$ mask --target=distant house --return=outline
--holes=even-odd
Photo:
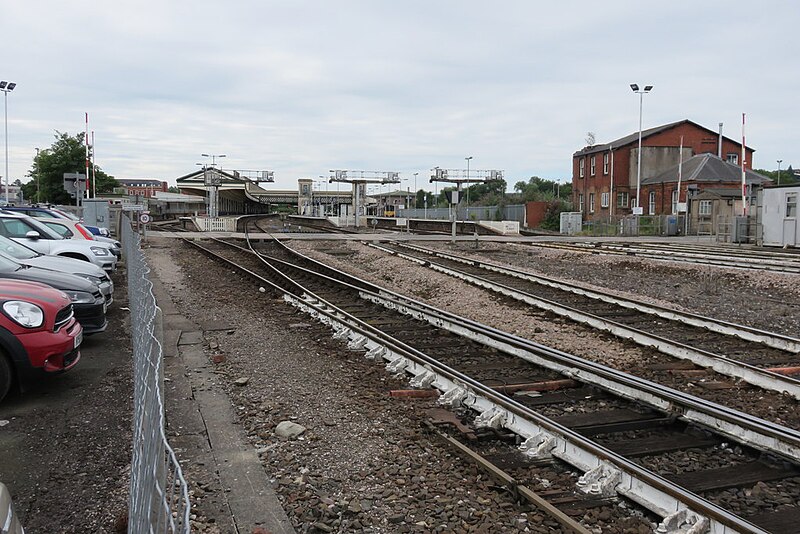
[[[638,131],[608,143],[588,146],[573,154],[573,201],[577,211],[582,211],[584,220],[603,219],[631,214],[636,203],[639,135]],[[642,163],[641,182],[676,166],[683,156],[684,163],[694,156],[707,153],[720,154],[722,159],[734,166],[741,165],[742,144],[689,120],[682,120],[642,131]],[[646,215],[649,210],[649,195],[642,186],[639,196]],[[745,169],[752,169],[753,149],[745,147]],[[683,149],[681,153],[681,138],[683,138]]]
[[[168,192],[168,186],[167,182],[154,179],[116,179],[125,190],[124,194],[128,196],[139,196],[147,198],[155,196],[156,192]]]
[[[650,215],[677,214],[678,202],[691,204],[688,207],[693,222],[708,217],[742,215],[741,167],[723,160],[714,154],[706,153],[691,157],[680,165],[675,165],[654,176],[643,178],[641,182],[644,213]],[[754,205],[756,197],[753,191],[772,183],[769,178],[747,168],[745,175],[749,203],[747,211],[751,212],[750,205]],[[719,207],[710,208],[712,202],[709,198],[698,204],[695,200],[705,191],[712,191],[715,196],[713,202],[718,203],[724,198],[730,209]],[[681,184],[678,192],[679,173]]]

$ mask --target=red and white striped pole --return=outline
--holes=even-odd
[[[89,177],[89,141],[88,118],[88,112],[85,112],[85,166],[87,185],[85,194],[87,199],[89,196],[89,189],[88,185]]]
[[[741,164],[742,176],[741,180],[742,192],[742,196],[743,216],[747,216],[748,209],[746,195],[746,178],[745,157],[746,153],[745,148],[745,113],[742,113],[742,149]]]

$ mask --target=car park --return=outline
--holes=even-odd
[[[54,207],[40,206],[9,206],[1,208],[10,212],[25,214],[32,217],[45,218],[49,218],[68,219],[83,223],[84,221],[72,213],[68,211]],[[111,237],[108,228],[89,225],[83,224],[92,234],[107,237]]]
[[[83,224],[78,221],[67,219],[37,218],[36,219],[66,239],[72,239],[96,241],[110,245],[112,253],[119,259],[121,256],[121,243],[114,239],[92,234]]]
[[[96,284],[106,300],[106,304],[110,305],[113,301],[114,284],[109,275],[102,269],[92,263],[62,256],[45,255],[0,234],[0,253],[9,256],[22,264],[76,275],[86,279]]]
[[[13,386],[17,386],[22,390],[44,373],[63,372],[75,366],[79,362],[83,330],[82,326],[75,317],[73,303],[67,294],[44,284],[28,281],[0,279],[0,400],[4,397]]]
[[[105,299],[96,285],[88,280],[78,276],[24,265],[9,257],[0,255],[0,280],[18,280],[39,282],[63,291],[71,299],[76,319],[80,322],[86,335],[104,331],[107,326],[106,312],[107,306]]]
[[[108,244],[93,241],[66,239],[37,220],[25,215],[2,212],[0,216],[0,234],[10,238],[43,254],[64,256],[91,262],[100,267],[108,273],[113,273],[116,267],[117,259]]]

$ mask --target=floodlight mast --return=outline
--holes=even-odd
[[[452,242],[455,242],[457,222],[457,207],[461,200],[461,196],[462,184],[477,183],[485,183],[495,181],[502,180],[504,171],[500,170],[485,170],[443,169],[437,166],[430,170],[434,173],[430,176],[430,183],[439,182],[456,183],[456,198],[450,201],[452,227],[451,232]]]
[[[361,198],[366,188],[366,184],[379,184],[400,183],[399,173],[391,171],[339,170],[328,170],[332,173],[329,179],[329,183],[339,182],[352,184],[353,190],[354,224],[357,229],[360,225]],[[350,177],[347,173],[351,173]]]

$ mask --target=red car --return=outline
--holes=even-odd
[[[70,298],[61,291],[40,283],[14,280],[0,280],[0,401],[16,382],[22,392],[31,381],[45,373],[63,372],[75,366],[80,358],[80,346],[83,335],[82,327],[75,318]]]

